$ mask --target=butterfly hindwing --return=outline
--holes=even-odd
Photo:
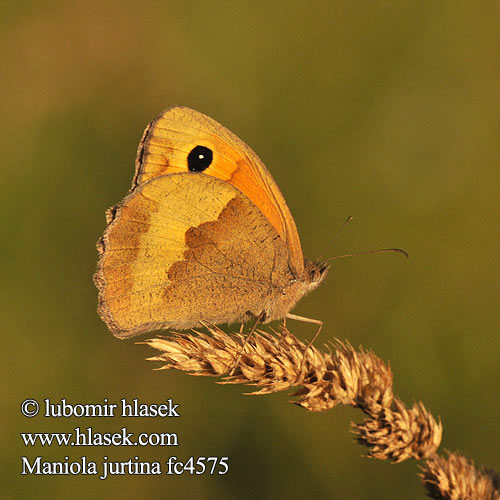
[[[287,248],[275,229],[257,207],[250,200],[231,184],[203,174],[181,173],[159,176],[139,185],[117,206],[110,210],[110,222],[100,242],[101,256],[96,277],[100,294],[99,309],[101,315],[115,335],[124,338],[149,330],[161,328],[188,328],[198,325],[201,320],[216,323],[243,321],[249,314],[258,315],[265,303],[273,298],[290,279]]]

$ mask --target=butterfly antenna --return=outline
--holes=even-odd
[[[341,255],[332,257],[323,262],[327,262],[343,258],[364,255],[370,255],[384,253],[390,253],[395,252],[403,255],[407,258],[410,258],[407,252],[401,249],[395,248],[389,248],[387,249],[380,249],[368,251],[358,252],[346,254]]]
[[[353,216],[348,216],[347,218],[340,227],[331,239],[327,244],[326,246],[319,257],[317,258],[316,262],[321,262],[322,257],[326,252],[333,244],[337,239],[347,224],[353,220]]]

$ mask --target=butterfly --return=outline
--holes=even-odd
[[[165,110],[146,127],[138,148],[135,173],[129,195],[106,212],[107,226],[97,245],[99,258],[94,280],[99,291],[98,312],[112,333],[119,338],[128,338],[150,330],[165,329],[188,329],[205,324],[244,323],[252,319],[261,323],[287,318],[301,319],[320,324],[319,320],[310,320],[289,313],[300,299],[319,285],[327,274],[328,265],[305,259],[294,219],[278,186],[260,158],[238,137],[210,117],[188,108],[175,106]]]

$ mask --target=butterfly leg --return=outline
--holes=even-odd
[[[245,339],[236,357],[232,367],[229,373],[230,376],[232,376],[239,362],[243,352],[249,340],[252,336],[256,330],[258,324],[262,322],[263,318],[259,317],[258,317],[255,322],[250,331],[245,338]],[[240,328],[240,335],[243,331],[244,325],[243,322]]]
[[[323,326],[323,322],[321,320],[313,319],[293,314],[289,313],[284,317],[284,325],[286,325],[285,320],[286,318],[295,320],[300,321],[306,323],[315,324],[319,326],[313,337],[306,346],[304,350],[303,356],[299,370],[299,374],[303,374],[302,373],[306,356],[308,350],[315,341],[319,335]]]
[[[287,331],[287,318],[286,316],[282,318],[282,325],[281,327],[283,332],[286,331]],[[280,343],[280,345],[282,341],[283,343],[283,337],[281,336],[279,341]]]

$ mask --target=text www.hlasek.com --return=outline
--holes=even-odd
[[[37,444],[44,446],[50,446],[54,445],[61,446],[178,446],[178,440],[177,434],[173,433],[139,433],[135,439],[133,432],[128,432],[124,426],[119,432],[112,433],[108,432],[104,433],[96,432],[90,427],[84,430],[77,427],[70,433],[21,433],[25,446],[34,446]]]

